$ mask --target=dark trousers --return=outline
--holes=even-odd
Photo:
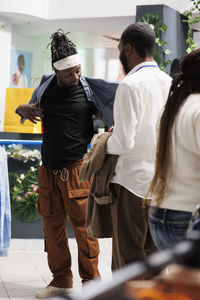
[[[89,182],[87,183],[80,183],[78,178],[82,162],[78,161],[69,166],[61,172],[56,170],[49,170],[42,166],[40,168],[38,176],[39,186],[39,194],[38,211],[42,217],[43,223],[45,243],[45,250],[48,255],[48,261],[49,267],[53,275],[53,279],[50,284],[50,285],[58,287],[69,288],[73,285],[71,266],[71,257],[68,242],[68,237],[66,232],[67,224],[67,215],[69,216],[78,246],[78,258],[79,272],[82,282],[87,281],[100,276],[98,269],[98,261],[99,247],[97,239],[88,236],[86,232],[85,223],[85,212],[87,201],[87,197],[90,186]]]
[[[156,249],[152,240],[148,226],[148,212],[149,208],[146,206],[144,207],[143,203],[141,198],[135,195],[122,186],[116,184],[112,184],[113,196],[113,203],[111,207],[112,223],[113,228],[112,259],[112,270],[121,268],[127,264],[134,262],[138,260],[145,259],[147,255],[157,250]]]

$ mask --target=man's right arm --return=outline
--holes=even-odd
[[[36,124],[36,123],[42,119],[39,118],[43,117],[43,113],[42,115],[43,109],[38,107],[39,102],[35,102],[37,103],[30,103],[19,105],[16,112],[23,118],[30,120],[31,122]]]
[[[39,107],[39,103],[37,99],[38,90],[43,82],[43,76],[41,81],[39,85],[34,91],[30,100],[29,103],[23,104],[18,106],[15,112],[20,116],[21,116],[21,123],[23,124],[26,119],[30,120],[31,122],[36,123],[42,119],[39,118],[43,117],[43,113],[42,115],[43,109]]]

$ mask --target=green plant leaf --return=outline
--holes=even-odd
[[[12,213],[15,217],[15,218],[25,222],[34,222],[40,219],[40,217],[37,211],[38,195],[37,191],[38,185],[38,180],[37,180],[39,164],[35,162],[33,164],[34,168],[30,168],[22,174],[17,174],[13,172],[9,172],[10,197],[11,203],[11,209]],[[17,150],[21,147],[16,147]],[[20,182],[18,181],[20,177]]]
[[[187,20],[183,20],[183,22],[187,22],[188,24],[188,29],[186,42],[187,46],[186,52],[189,53],[195,49],[196,49],[197,46],[194,41],[193,36],[193,32],[192,25],[196,24],[200,22],[200,17],[195,17],[194,18],[193,13],[200,12],[200,6],[199,8],[200,1],[197,1],[191,0],[192,4],[192,7],[188,10],[185,11],[184,14],[188,18]]]
[[[154,59],[157,63],[160,68],[161,69],[165,71],[165,67],[169,64],[169,60],[166,59],[166,55],[168,55],[172,52],[169,50],[164,48],[167,44],[167,42],[163,40],[162,39],[162,33],[167,31],[167,27],[162,21],[158,15],[154,13],[146,13],[145,15],[141,17],[138,21],[145,22],[149,24],[153,25],[155,34],[156,36],[156,49],[154,52]],[[190,13],[190,11],[187,12]]]

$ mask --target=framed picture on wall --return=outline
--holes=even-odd
[[[11,60],[10,79],[10,87],[13,88],[29,88],[31,87],[32,69],[32,53],[13,49],[11,51]]]

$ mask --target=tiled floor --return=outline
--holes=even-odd
[[[46,255],[43,251],[43,239],[12,239],[10,244],[9,257],[0,257],[0,300],[10,299],[25,300],[37,299],[34,296],[36,290],[47,285],[51,279],[51,274],[48,268]],[[111,263],[111,239],[99,239],[100,247],[99,268],[103,281],[111,277],[111,271],[110,267]],[[81,281],[78,274],[77,255],[77,248],[75,239],[69,239],[69,243],[72,256],[72,269],[74,276],[74,290],[78,292],[81,288]]]

